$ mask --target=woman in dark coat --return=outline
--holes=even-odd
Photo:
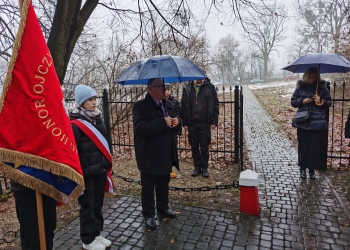
[[[291,105],[301,111],[310,110],[310,115],[308,120],[303,122],[298,122],[293,118],[292,126],[297,128],[298,148],[298,164],[300,167],[300,177],[306,180],[306,173],[305,169],[308,168],[309,170],[310,179],[316,179],[315,170],[326,170],[327,166],[328,127],[328,111],[331,104],[331,98],[326,81],[320,79],[320,75],[319,70],[315,67],[311,67],[303,74],[303,80],[299,80],[295,90],[291,99]]]

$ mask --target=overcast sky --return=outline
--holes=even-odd
[[[204,18],[206,18],[205,22],[205,26],[206,32],[212,46],[219,42],[220,39],[226,36],[231,33],[239,42],[243,42],[243,31],[241,23],[237,22],[233,24],[231,7],[227,6],[226,11],[228,13],[219,12],[214,9],[208,9],[210,5],[203,4],[203,2],[209,3],[212,1],[198,0],[196,1],[190,0],[187,2],[190,3],[191,10],[194,15],[199,21],[203,21]],[[292,16],[293,14],[291,10],[296,7],[296,0],[276,0],[284,4],[289,12],[289,16]],[[287,26],[285,36],[286,34],[286,39],[282,44],[289,46],[293,32],[293,28],[290,22]],[[121,4],[132,9],[137,10],[138,1],[134,0],[129,1],[122,1]],[[276,52],[273,56],[274,60],[279,64],[281,63],[282,57],[284,57],[285,49],[282,47],[278,47],[281,52],[279,57]],[[152,0],[157,5],[163,2],[162,0]],[[267,4],[274,2],[274,0],[264,0],[264,3]],[[255,2],[261,3],[261,0],[250,0]],[[229,2],[226,0],[222,1],[225,2]],[[207,14],[209,11],[209,15]]]

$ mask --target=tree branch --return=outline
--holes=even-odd
[[[183,32],[178,31],[173,25],[169,23],[165,17],[163,16],[155,5],[152,0],[149,0],[150,2],[161,17],[171,28],[172,29],[174,30],[182,36],[186,38],[187,39],[189,38],[183,34],[181,33]]]
[[[98,4],[103,6],[110,10],[118,12],[121,12],[133,14],[144,14],[144,12],[137,12],[133,10],[129,9],[125,9],[113,8],[103,3],[98,3]]]

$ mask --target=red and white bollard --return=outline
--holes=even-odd
[[[251,170],[245,170],[240,173],[239,181],[240,189],[240,212],[252,215],[259,216],[260,214],[260,210],[258,192],[258,174],[255,172]]]

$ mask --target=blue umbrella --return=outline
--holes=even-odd
[[[207,77],[202,70],[191,61],[181,56],[159,55],[161,56],[154,56],[146,59],[142,59],[136,62],[126,69],[116,81],[116,82],[124,85],[141,84],[147,84],[147,81],[151,78],[163,78],[165,82],[182,82],[192,80],[198,80],[203,79]]]
[[[289,65],[283,68],[283,70],[287,70],[296,73],[304,73],[308,68],[313,67],[318,67],[320,74],[329,73],[345,73],[350,71],[350,62],[342,56],[336,54],[326,53],[320,52],[322,53],[315,53],[307,54],[299,58]]]

